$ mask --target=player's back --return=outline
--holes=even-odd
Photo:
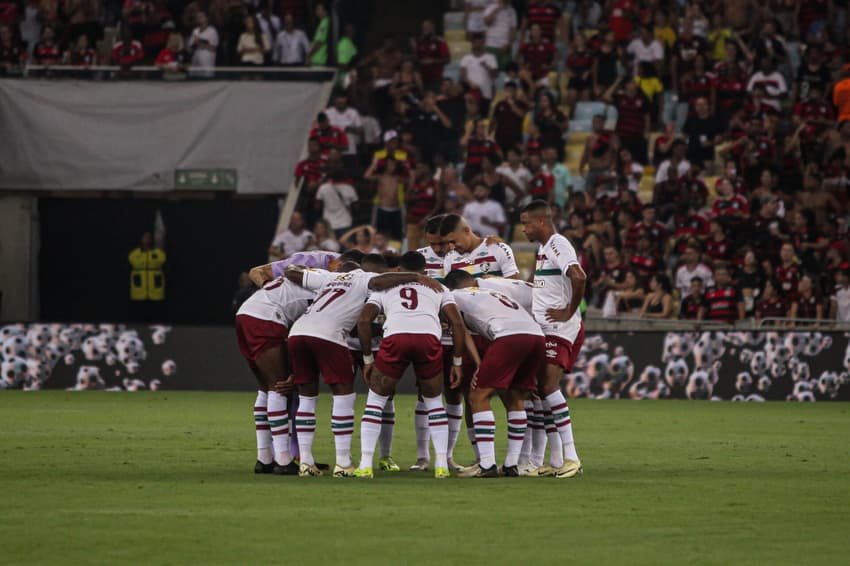
[[[527,334],[543,336],[541,329],[528,312],[522,308],[519,304],[508,296],[498,291],[476,287],[453,290],[453,296],[465,322],[470,329],[492,341],[501,337],[518,334]]]
[[[248,298],[239,308],[237,315],[246,315],[254,318],[276,322],[290,327],[307,309],[315,296],[314,292],[304,288],[281,276],[267,283]]]
[[[442,292],[438,292],[420,283],[413,283],[392,288],[388,290],[371,294],[369,302],[376,305],[383,310],[386,317],[384,325],[384,338],[396,334],[428,334],[440,338],[442,334],[439,316],[441,308],[447,303],[455,303],[447,289]]]
[[[291,336],[314,336],[345,346],[348,333],[355,324],[369,292],[369,282],[376,274],[368,273],[358,269],[347,273],[333,273],[321,270],[304,270],[303,275],[303,286],[307,289],[314,289],[317,293],[313,302],[304,314],[293,326],[290,333]]]
[[[534,286],[526,281],[515,279],[507,279],[499,277],[480,278],[476,283],[480,288],[497,291],[506,295],[519,304],[522,308],[531,313],[533,298],[533,292]]]

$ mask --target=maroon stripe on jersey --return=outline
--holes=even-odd
[[[426,263],[426,269],[439,269],[443,267],[443,263]]]
[[[476,265],[483,263],[494,262],[496,262],[496,258],[493,256],[488,256],[484,257],[481,257],[477,258],[472,262]]]
[[[458,263],[456,264],[452,264],[451,266],[451,270],[462,269],[470,265],[467,263]]]

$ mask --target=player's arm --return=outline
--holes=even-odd
[[[372,365],[372,340],[373,336],[372,329],[372,322],[380,311],[380,307],[375,302],[369,302],[364,306],[357,323],[357,330],[365,365]]]
[[[249,272],[249,277],[254,284],[258,287],[263,287],[265,283],[275,278],[274,277],[272,269],[272,264],[265,264],[265,265],[253,267]]]
[[[584,297],[587,276],[582,267],[577,263],[573,263],[567,269],[565,275],[570,281],[572,289],[571,303],[564,308],[560,309],[548,309],[546,316],[547,321],[552,322],[569,320],[575,313]]]
[[[407,272],[399,272],[397,273],[386,273],[373,277],[369,282],[369,289],[375,291],[383,291],[401,285],[415,283],[419,283],[426,286],[439,293],[443,293],[443,287],[435,280],[422,274]]]
[[[499,262],[503,277],[507,279],[521,279],[521,275],[518,268],[511,248],[505,243],[499,243],[496,247],[499,251]]]
[[[461,384],[463,377],[462,366],[463,355],[466,344],[467,331],[464,323],[455,303],[445,303],[442,308],[442,313],[448,322],[452,332],[453,350],[453,357],[450,380],[450,384],[453,389],[457,387]]]

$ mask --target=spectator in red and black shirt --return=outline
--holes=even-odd
[[[603,99],[607,102],[613,103],[617,110],[617,120],[615,130],[622,147],[629,149],[634,159],[644,165],[648,164],[648,148],[647,139],[650,129],[650,105],[634,81],[627,81],[620,92],[614,94],[615,90],[622,84],[623,76],[604,94]]]
[[[554,98],[549,90],[539,92],[532,116],[532,121],[542,147],[555,147],[559,161],[563,161],[565,154],[564,134],[567,130],[569,121],[567,117],[557,106]]]
[[[323,179],[325,175],[326,164],[325,160],[321,158],[321,147],[317,138],[311,137],[308,142],[308,157],[296,164],[295,173],[296,180],[304,179],[305,188],[311,187],[314,191]]]
[[[77,66],[89,66],[97,64],[97,52],[89,46],[88,36],[84,34],[79,36],[74,47],[65,52],[63,59],[66,64]]]
[[[732,116],[736,111],[744,107],[747,95],[747,80],[738,64],[732,65],[725,65],[720,68],[715,84],[716,104],[716,112],[721,123],[725,129],[728,125]]]
[[[641,221],[632,228],[637,237],[647,235],[650,245],[650,249],[654,252],[659,252],[664,249],[668,235],[666,228],[661,223],[656,220],[656,209],[654,205],[649,204],[642,209],[641,216]]]
[[[708,220],[699,213],[697,208],[690,203],[682,203],[675,219],[675,228],[673,234],[673,239],[675,243],[675,252],[681,255],[690,244],[696,245],[693,240],[701,242],[708,237],[710,228]]]
[[[723,262],[728,260],[731,255],[732,249],[732,243],[728,237],[724,228],[720,221],[714,219],[709,222],[709,236],[705,241],[705,254],[711,262]]]
[[[317,139],[319,143],[321,156],[326,157],[330,149],[335,148],[344,151],[348,148],[348,138],[344,131],[331,125],[327,116],[324,112],[320,112],[317,118],[317,126],[311,130],[309,137]]]
[[[762,299],[757,303],[755,313],[755,319],[760,322],[764,319],[769,318],[786,318],[789,310],[789,302],[778,293],[779,284],[775,278],[768,278],[765,283],[762,295]],[[768,325],[772,326],[776,324],[775,322],[763,323],[764,326]]]
[[[802,274],[798,263],[796,259],[796,252],[792,243],[784,243],[780,250],[780,262],[774,270],[774,276],[778,283],[777,291],[779,295],[790,303],[796,299],[799,284]]]
[[[685,19],[682,23],[681,29],[673,48],[673,52],[671,60],[671,69],[672,85],[675,90],[683,90],[683,84],[685,80],[694,73],[694,61],[698,54],[707,52],[707,44],[705,40],[693,33],[693,25],[689,20]]]
[[[704,182],[699,176],[702,168],[697,164],[693,164],[689,170],[680,178],[678,182],[679,202],[688,204],[697,210],[702,210],[706,203],[708,196],[708,190]]]
[[[637,246],[635,252],[631,257],[629,263],[630,268],[639,276],[641,280],[646,282],[654,275],[661,270],[663,266],[659,256],[657,255],[651,242],[649,233],[645,232],[639,235],[637,239]]]
[[[41,65],[54,65],[59,63],[61,58],[61,52],[59,47],[55,40],[55,31],[53,27],[48,25],[44,27],[40,40],[35,46],[33,50],[33,58],[35,63]]]
[[[19,67],[23,57],[24,52],[20,45],[15,39],[10,28],[3,24],[0,28],[0,74],[7,74]]]
[[[430,165],[421,161],[415,165],[413,184],[407,189],[405,199],[407,211],[407,228],[406,232],[408,245],[412,250],[420,247],[427,219],[433,216],[442,208],[443,198],[443,192],[441,186],[434,181]]]
[[[570,79],[567,87],[566,104],[573,109],[578,100],[584,100],[589,98],[593,85],[592,74],[594,59],[594,54],[587,46],[587,42],[584,34],[578,32],[575,36],[565,64],[570,74]]]
[[[529,171],[533,175],[527,186],[528,195],[535,200],[540,199],[552,203],[554,199],[554,192],[555,180],[552,174],[547,170],[542,167],[542,159],[540,153],[534,154],[528,156]]]
[[[598,291],[599,303],[605,298],[607,291],[612,290],[616,291],[623,288],[627,267],[622,261],[618,250],[613,246],[606,246],[603,250],[603,254],[604,262],[599,269],[599,274],[594,284],[594,289]]]
[[[472,178],[481,173],[482,160],[485,155],[489,155],[494,163],[501,163],[501,150],[498,144],[488,137],[488,124],[486,120],[482,119],[473,122],[471,135],[460,141],[465,146],[466,152],[466,159],[463,174],[464,181],[468,183]]]
[[[716,191],[717,195],[712,208],[712,217],[723,217],[732,219],[737,223],[745,219],[749,216],[749,203],[741,194],[735,194],[731,181],[725,178],[719,178],[716,184]]]
[[[522,60],[523,64],[522,71],[520,76],[525,80],[533,84],[537,84],[547,78],[553,62],[556,51],[554,43],[542,37],[540,24],[533,24],[530,29],[529,41],[522,43],[519,48],[518,57]]]
[[[789,242],[791,238],[790,231],[787,223],[777,215],[778,209],[778,199],[771,194],[761,199],[762,203],[759,212],[751,217],[748,238],[758,256],[775,262],[779,255],[780,247],[783,242]]]
[[[805,275],[800,278],[797,289],[797,298],[791,305],[788,316],[789,319],[808,319],[806,322],[797,324],[802,325],[818,324],[823,318],[824,306],[823,301],[814,287],[811,276]]]
[[[811,85],[808,91],[808,96],[794,106],[794,122],[804,126],[800,135],[801,145],[807,150],[806,157],[813,158],[812,152],[818,144],[820,136],[835,124],[835,114],[833,108],[823,97],[823,89],[818,85]]]
[[[505,86],[506,96],[493,107],[491,129],[495,130],[494,137],[498,146],[507,150],[518,147],[522,141],[523,122],[528,110],[528,105],[523,92],[514,81],[509,81]]]
[[[422,21],[421,34],[417,39],[411,41],[419,66],[419,72],[426,89],[437,90],[443,78],[444,65],[450,61],[450,52],[447,43],[440,37],[435,35],[433,20]]]
[[[692,277],[690,285],[690,294],[681,300],[680,308],[679,319],[688,320],[704,320],[707,307],[707,303],[704,294],[704,283],[702,277]]]
[[[697,101],[702,98],[709,102],[709,111],[713,114],[715,107],[714,103],[716,99],[716,77],[706,69],[705,56],[699,54],[694,58],[693,65],[693,71],[686,76],[682,81],[682,91],[679,95],[688,102],[688,116],[691,117],[697,115]]]
[[[542,37],[553,43],[556,41],[556,34],[560,31],[562,40],[566,40],[564,21],[561,9],[556,2],[549,0],[530,0],[521,24],[521,32],[528,29],[536,23],[541,29]]]
[[[725,265],[718,265],[714,271],[715,286],[706,291],[705,299],[707,304],[705,320],[722,322],[732,324],[744,318],[744,305],[736,288],[732,286],[731,276],[728,269]]]
[[[120,66],[123,71],[129,70],[132,66],[142,62],[144,58],[144,49],[141,43],[133,38],[130,26],[122,27],[122,38],[113,46],[112,53],[112,59],[113,63]]]

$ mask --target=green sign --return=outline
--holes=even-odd
[[[236,190],[238,183],[237,171],[234,169],[177,169],[175,172],[174,189],[203,190]]]

